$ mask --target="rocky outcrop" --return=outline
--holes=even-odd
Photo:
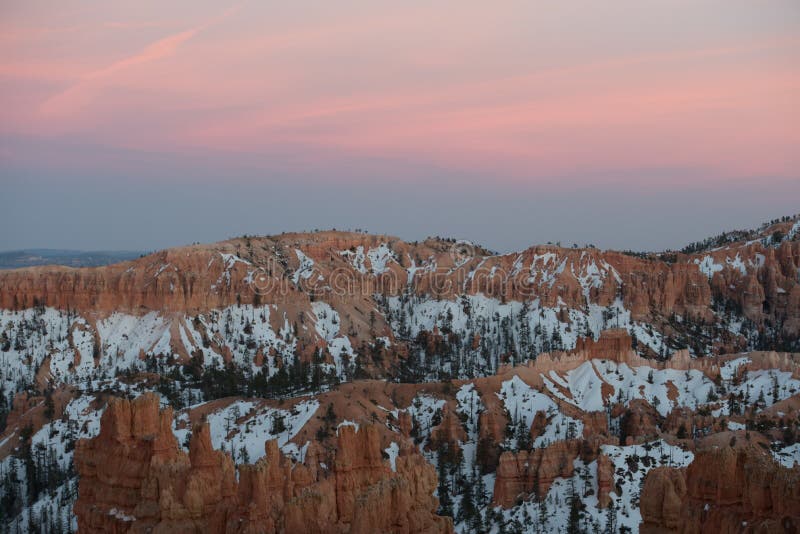
[[[705,415],[696,413],[690,409],[684,407],[680,407],[672,410],[666,417],[661,426],[662,431],[680,438],[691,438],[696,430],[702,434],[706,434],[724,431],[723,423],[728,421],[722,418],[716,418],[709,413]]]
[[[459,418],[446,403],[442,410],[442,416],[441,423],[432,429],[431,436],[430,449],[435,450],[444,443],[457,447],[459,442],[466,442],[467,438],[466,434]]]
[[[207,425],[198,427],[193,435],[188,455],[181,450],[171,430],[173,417],[170,407],[160,412],[158,396],[146,393],[133,401],[115,399],[110,402],[101,419],[101,431],[96,438],[76,443],[75,464],[80,477],[79,496],[74,508],[80,530],[86,532],[156,531],[192,532],[202,528],[223,533],[228,519],[228,510],[234,511],[236,489],[235,473],[232,461],[226,455],[212,449]]]
[[[498,406],[496,410],[492,410],[488,409],[480,413],[479,418],[479,428],[480,438],[493,443],[499,443],[505,438],[505,431],[508,420],[502,413],[498,413],[501,408]]]
[[[603,454],[599,454],[597,461],[598,493],[598,506],[601,508],[607,508],[611,501],[610,494],[613,490],[614,478],[614,465],[610,458]]]
[[[780,466],[761,448],[751,445],[737,449],[730,447],[716,447],[698,452],[687,469],[657,468],[648,473],[641,495],[642,533],[657,533],[670,532],[687,533],[716,532],[720,533],[751,532],[796,532],[800,524],[800,466],[789,469]]]
[[[640,508],[644,523],[642,532],[649,530],[655,532],[659,527],[667,531],[677,531],[681,526],[683,519],[683,510],[687,497],[687,491],[684,470],[665,467],[659,467],[650,471],[645,479],[645,483],[641,495]]]
[[[612,417],[620,417],[620,432],[624,440],[623,446],[647,441],[659,435],[659,416],[654,407],[644,400],[640,399],[633,399],[627,407],[620,404],[615,406],[611,412]]]
[[[573,462],[578,456],[580,451],[580,443],[575,440],[570,441],[558,441],[544,448],[538,448],[531,451],[503,452],[500,457],[498,465],[492,503],[507,508],[514,506],[519,500],[526,500],[532,496],[538,497],[546,495],[554,480],[559,477],[571,477],[574,471]]]
[[[566,309],[583,309],[588,302],[607,307],[619,297],[634,319],[668,327],[667,317],[675,315],[713,321],[712,296],[732,303],[758,325],[770,319],[790,334],[800,332],[800,287],[795,276],[800,265],[800,241],[786,241],[776,248],[763,246],[760,242],[735,244],[706,253],[677,256],[669,262],[655,256],[643,257],[594,249],[567,249],[554,246],[534,246],[518,254],[494,255],[475,247],[466,258],[454,258],[451,242],[432,240],[411,244],[394,237],[343,232],[318,233],[239,238],[210,245],[200,245],[166,250],[128,262],[96,268],[38,267],[0,272],[0,309],[28,308],[40,304],[83,312],[150,311],[198,312],[239,303],[268,303],[292,308],[309,308],[309,294],[352,312],[345,326],[363,338],[385,328],[386,324],[371,324],[370,318],[354,309],[370,310],[371,294],[398,295],[410,286],[418,293],[451,299],[464,292],[508,300],[528,301],[535,297],[544,306]],[[381,247],[392,253],[388,260],[373,266],[364,252]],[[305,267],[297,251],[313,263],[314,276],[294,276]],[[713,269],[701,270],[701,265],[714,265]],[[588,276],[594,281],[584,288]]]
[[[48,401],[48,396],[34,396],[25,391],[15,395],[11,404],[11,409],[7,416],[4,429],[0,434],[0,459],[4,458],[18,447],[18,439],[11,439],[15,436],[19,437],[24,428],[34,434],[40,430],[47,423],[62,416],[65,407],[73,397],[74,393],[71,388],[63,388],[50,392]],[[48,409],[49,402],[51,410]]]
[[[366,425],[359,430],[348,426],[340,428],[330,468],[318,460],[327,454],[317,446],[309,448],[305,463],[295,463],[282,455],[275,442],[265,443],[265,456],[253,465],[239,466],[239,481],[230,456],[213,449],[207,424],[195,425],[187,454],[180,449],[171,430],[172,409],[159,410],[159,397],[147,393],[133,401],[117,399],[110,402],[102,418],[100,434],[94,439],[78,441],[74,461],[80,477],[79,496],[74,509],[80,532],[184,532],[239,533],[315,532],[328,533],[418,532],[435,533],[452,531],[452,520],[435,515],[437,500],[432,496],[437,483],[435,471],[412,445],[403,447],[392,468],[382,456],[377,427]]]
[[[573,476],[575,459],[580,458],[586,465],[596,460],[598,464],[599,501],[601,509],[607,507],[610,501],[609,494],[613,489],[613,464],[609,458],[600,452],[602,444],[616,443],[614,439],[599,435],[593,435],[586,439],[557,441],[545,447],[530,450],[506,451],[500,455],[497,468],[492,503],[507,508],[512,507],[522,500],[533,498],[538,499],[546,496],[555,478],[567,478]]]
[[[596,340],[591,337],[587,337],[579,338],[576,342],[576,346],[572,352],[579,354],[588,354],[594,359],[604,359],[614,361],[620,361],[628,353],[632,352],[632,339],[627,330],[621,329],[609,329],[602,332],[602,335]]]

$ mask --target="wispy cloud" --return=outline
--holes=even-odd
[[[148,45],[135,54],[117,61],[103,68],[86,73],[77,81],[61,92],[49,98],[42,103],[39,109],[40,113],[46,117],[70,115],[79,112],[92,102],[95,96],[114,79],[115,75],[133,66],[147,63],[171,56],[185,43],[207,28],[222,21],[232,15],[241,6],[235,6],[209,21],[189,29],[162,38]]]
[[[149,28],[164,27],[167,23],[160,21],[135,21],[131,22],[125,21],[109,21],[102,24],[105,28],[120,29],[136,29]]]

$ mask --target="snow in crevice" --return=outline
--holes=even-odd
[[[348,358],[350,367],[355,365],[356,354],[353,348],[349,337],[344,335],[339,335],[340,326],[341,326],[339,314],[327,303],[319,301],[311,302],[315,322],[314,323],[318,335],[328,343],[328,350],[334,361],[335,374],[341,378],[345,376],[345,366],[344,355]]]
[[[223,269],[215,284],[211,285],[211,289],[215,289],[224,284],[230,287],[231,281],[231,271],[238,262],[248,266],[253,265],[248,261],[243,259],[233,254],[224,253],[220,253],[223,263]],[[209,266],[212,265],[210,261]]]
[[[367,270],[365,264],[364,246],[360,245],[351,250],[340,251],[339,254],[349,259],[350,263],[356,271],[362,274],[366,274]]]
[[[393,441],[386,449],[384,449],[389,458],[390,467],[394,473],[397,469],[396,465],[396,461],[400,451],[398,443]]]
[[[697,264],[701,272],[705,274],[709,279],[713,277],[714,273],[722,271],[724,267],[720,264],[715,263],[713,258],[709,255],[705,255],[702,259],[694,259],[694,263]]]
[[[396,262],[396,258],[393,251],[391,250],[387,244],[383,243],[380,246],[370,249],[366,255],[370,262],[371,270],[374,275],[378,275],[384,273],[387,269],[387,264],[390,262]]]
[[[533,442],[533,448],[544,447],[556,441],[571,439],[581,436],[583,431],[583,422],[565,415],[558,409],[558,405],[548,396],[527,384],[515,375],[510,379],[503,382],[498,396],[503,402],[511,424],[523,428],[526,432],[530,430],[537,412],[542,412],[546,418],[547,424],[543,431]],[[507,439],[506,448],[513,450],[518,448],[517,435]]]
[[[350,420],[342,420],[337,426],[337,436],[339,433],[339,429],[343,427],[353,427],[357,433],[360,427],[360,426],[357,422]]]
[[[800,442],[780,448],[775,448],[770,451],[774,459],[782,466],[788,468],[792,468],[796,465],[800,464]]]
[[[295,444],[289,442],[314,415],[319,407],[319,402],[315,400],[302,401],[289,410],[269,407],[258,407],[254,401],[238,400],[220,410],[210,413],[207,418],[209,425],[213,448],[230,452],[237,463],[253,463],[265,455],[264,443],[275,438],[279,446],[286,453],[296,456],[300,451]],[[185,440],[190,430],[184,429],[179,436],[179,441]]]
[[[416,396],[408,407],[403,409],[395,409],[390,412],[396,420],[401,412],[406,412],[410,415],[412,422],[412,434],[414,434],[419,442],[419,448],[424,451],[424,447],[430,437],[432,429],[437,424],[441,417],[441,412],[445,404],[445,400],[436,398],[430,395],[422,393]]]
[[[299,249],[295,249],[295,253],[300,263],[299,268],[292,274],[292,281],[296,286],[301,280],[308,280],[314,273],[315,262],[307,256]]]

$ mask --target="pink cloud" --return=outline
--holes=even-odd
[[[25,33],[27,25],[7,23],[31,47],[14,49],[0,64],[0,77],[8,81],[0,96],[16,104],[0,110],[0,128],[5,132],[80,139],[125,148],[186,154],[201,150],[256,155],[280,148],[306,157],[398,158],[429,163],[463,172],[495,173],[508,180],[593,169],[681,166],[712,169],[728,177],[766,171],[786,175],[798,167],[798,113],[800,38],[770,18],[753,31],[698,24],[692,34],[693,16],[669,30],[652,24],[651,16],[629,1],[632,21],[592,20],[591,13],[560,7],[551,12],[525,11],[524,3],[491,8],[473,2],[456,11],[446,4],[413,4],[388,7],[346,3],[307,11],[291,5],[269,9],[251,2],[239,17],[220,25],[233,11],[214,16],[202,14],[186,29],[155,37],[186,13],[179,7],[145,8],[132,19],[105,6],[77,32],[43,30],[74,27],[76,17],[41,21],[42,32]],[[132,36],[149,38],[146,44],[131,45]],[[66,60],[56,43],[71,47]],[[105,42],[114,42],[114,50],[101,49]],[[713,12],[711,0],[698,0]]]
[[[105,85],[111,82],[116,74],[137,65],[141,65],[162,59],[173,55],[181,45],[193,38],[200,32],[230,16],[234,12],[238,10],[238,6],[226,11],[219,16],[208,22],[190,29],[179,32],[160,39],[148,45],[134,55],[124,58],[98,70],[91,71],[81,76],[79,80],[66,89],[43,102],[39,109],[40,113],[45,116],[69,115],[78,112],[94,99],[98,91],[102,90]]]
[[[121,60],[101,69],[87,73],[76,83],[72,85],[62,92],[50,98],[41,104],[40,111],[43,115],[67,115],[81,110],[93,99],[97,91],[101,90],[105,84],[109,82],[116,73],[132,66],[158,60],[174,53],[180,45],[194,36],[201,28],[197,27],[166,37],[149,45],[137,54]]]

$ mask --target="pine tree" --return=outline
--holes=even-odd
[[[612,499],[607,508],[606,513],[606,522],[604,532],[606,534],[614,534],[616,531],[616,508],[613,500]]]
[[[493,441],[490,437],[486,436],[479,439],[476,448],[476,463],[480,470],[480,474],[486,474],[490,472],[493,463]]]
[[[437,467],[439,483],[438,485],[439,515],[448,516],[452,517],[453,513],[453,504],[450,492],[450,488],[448,482],[448,470],[449,465],[448,454],[446,453],[447,445],[444,445],[437,450]]]
[[[475,517],[478,512],[475,501],[473,484],[469,483],[463,484],[463,489],[461,493],[461,499],[458,514],[458,521],[466,524],[471,527],[473,524]]]
[[[567,532],[569,534],[582,534],[583,532],[580,522],[581,520],[581,516],[580,512],[582,503],[578,495],[573,482],[570,482],[569,509]]]
[[[283,415],[280,412],[276,411],[272,413],[272,433],[279,434],[285,432],[287,429],[285,424]]]
[[[760,407],[764,408],[762,407],[766,406],[766,402],[763,388],[760,392],[756,402],[756,404]]]
[[[515,435],[517,443],[517,448],[521,450],[530,450],[532,446],[531,434],[530,433],[530,428],[526,425],[524,417],[520,417],[520,418],[516,426],[516,431]]]

